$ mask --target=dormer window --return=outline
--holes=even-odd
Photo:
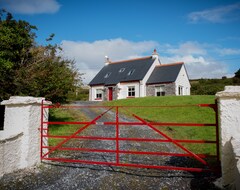
[[[111,74],[111,72],[107,73],[104,77],[104,78],[108,78]]]
[[[121,68],[119,71],[119,73],[121,73],[125,71],[125,68]]]
[[[133,69],[129,71],[127,75],[129,76],[133,74],[135,70],[136,69]]]

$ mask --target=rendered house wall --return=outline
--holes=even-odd
[[[181,86],[183,87],[183,95],[190,95],[190,90],[191,86],[188,78],[187,73],[184,66],[182,66],[182,67],[175,82],[176,85],[175,88],[176,86],[175,90],[175,94],[178,95],[178,87]]]

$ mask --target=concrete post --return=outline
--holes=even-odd
[[[8,100],[1,102],[1,105],[5,105],[5,109],[4,130],[0,132],[0,166],[1,172],[0,176],[6,173],[12,172],[15,170],[24,168],[32,166],[40,162],[40,130],[39,130],[41,123],[41,105],[43,98],[13,96]]]
[[[220,127],[221,136],[220,143],[221,159],[222,175],[221,182],[223,187],[227,187],[229,189],[240,189],[239,183],[240,181],[240,174],[239,176],[240,168],[240,111],[240,86],[226,86],[224,91],[216,93],[216,96],[218,100],[219,111],[220,117],[220,123],[219,121]]]

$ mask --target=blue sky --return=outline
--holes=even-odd
[[[158,51],[162,64],[175,62],[184,61],[190,78],[220,78],[223,76],[231,77],[240,67],[240,1],[222,0],[169,0],[165,1],[157,0],[0,0],[0,7],[6,9],[12,13],[16,19],[25,20],[38,27],[37,36],[37,42],[41,44],[45,44],[45,39],[52,33],[56,34],[53,43],[61,44],[64,57],[76,60],[76,65],[81,73],[85,73],[83,82],[88,83],[104,64],[104,56],[108,55],[112,61],[122,60],[132,58],[151,55],[155,47]]]

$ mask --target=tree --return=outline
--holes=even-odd
[[[32,30],[36,30],[36,27],[29,24],[28,22],[20,20],[18,21],[14,20],[12,15],[4,10],[0,10],[0,81],[1,85],[0,96],[0,100],[8,98],[10,95],[14,95],[16,87],[14,83],[15,70],[23,66],[27,61],[30,56],[29,51],[32,46],[34,42],[35,34]]]
[[[240,78],[240,70],[239,68],[237,72],[235,72],[235,76],[233,77]]]
[[[17,74],[16,83],[18,95],[19,94],[25,95],[40,96],[44,97],[54,102],[62,102],[66,101],[68,92],[74,90],[80,80],[80,76],[74,66],[74,61],[70,60],[63,59],[61,56],[57,56],[57,49],[59,49],[57,45],[53,46],[39,46],[32,49],[31,52],[33,56],[29,64],[25,67],[18,70]]]
[[[1,84],[0,95],[0,100],[9,98],[12,95],[26,95],[46,97],[48,99],[54,102],[61,102],[66,101],[68,92],[77,88],[79,83],[81,80],[81,76],[75,68],[74,61],[65,59],[60,54],[61,48],[57,45],[53,45],[49,44],[45,46],[40,46],[35,43],[36,34],[32,31],[36,29],[36,27],[29,24],[28,22],[19,20],[19,21],[14,20],[11,14],[3,10],[0,13],[0,80]],[[46,41],[51,41],[54,36],[52,33]]]

